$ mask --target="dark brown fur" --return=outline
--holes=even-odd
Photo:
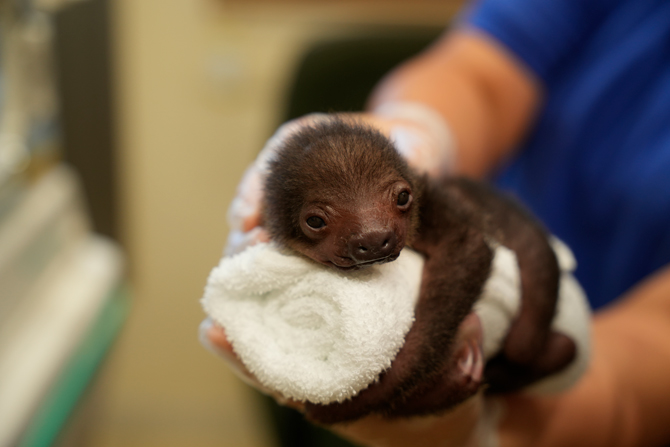
[[[547,241],[547,233],[517,204],[482,184],[463,178],[451,178],[439,184],[413,173],[384,136],[366,126],[338,119],[303,129],[288,140],[271,165],[265,189],[264,222],[274,240],[324,264],[353,269],[368,263],[357,259],[350,241],[365,238],[366,232],[392,234],[393,247],[384,252],[384,257],[369,262],[392,261],[406,244],[425,255],[426,260],[415,322],[391,368],[374,384],[349,401],[325,406],[307,403],[307,415],[319,422],[330,423],[352,420],[373,412],[389,416],[401,416],[430,413],[451,407],[475,393],[481,384],[455,373],[454,341],[460,322],[469,314],[489,275],[493,255],[490,242],[503,244],[516,252],[522,277],[522,308],[499,356],[488,364],[485,376],[491,390],[502,391],[517,388],[565,366],[574,357],[574,346],[570,340],[548,331],[556,303],[559,272],[555,256]],[[318,230],[306,227],[304,220],[315,212],[328,223]],[[410,191],[411,203],[406,207],[399,206],[399,191]]]

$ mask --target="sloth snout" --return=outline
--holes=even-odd
[[[368,262],[383,259],[393,254],[397,246],[397,237],[394,231],[390,230],[376,230],[369,231],[351,238],[348,243],[349,253],[350,257],[357,262]]]

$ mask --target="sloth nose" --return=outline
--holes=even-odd
[[[371,231],[353,237],[349,240],[348,245],[350,255],[356,262],[368,262],[387,257],[395,250],[397,243],[397,238],[395,232],[391,230],[379,230],[375,231]]]

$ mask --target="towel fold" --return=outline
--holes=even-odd
[[[407,248],[396,261],[349,272],[340,272],[278,248],[272,244],[258,244],[235,256],[223,258],[210,274],[202,301],[206,313],[224,329],[236,353],[247,368],[264,386],[292,399],[320,404],[340,402],[354,396],[374,382],[385,369],[389,368],[414,320],[414,309],[419,293],[423,258]],[[571,274],[576,266],[570,250],[555,239],[553,243],[562,271],[558,309],[553,327],[576,340],[578,356],[568,368],[531,386],[528,390],[535,392],[556,392],[570,387],[586,369],[590,352],[589,311],[583,292]],[[498,351],[509,326],[520,305],[519,273],[515,253],[499,245],[495,250],[492,273],[474,309],[481,319],[484,335],[483,353],[488,359]]]
[[[576,261],[570,249],[557,238],[551,236],[550,241],[556,255],[561,273],[556,313],[551,328],[570,337],[576,344],[576,357],[569,366],[558,372],[528,386],[524,391],[543,394],[560,392],[570,388],[584,374],[589,362],[591,349],[590,345],[591,335],[590,330],[591,312],[585,293],[572,274],[576,267]],[[473,308],[479,317],[483,328],[483,354],[487,360],[494,356],[500,349],[512,321],[519,311],[521,303],[520,277],[518,264],[515,253],[503,246],[498,246],[495,251],[491,274],[480,297]]]

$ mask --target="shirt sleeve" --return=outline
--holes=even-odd
[[[553,73],[565,58],[570,56],[598,26],[606,15],[614,8],[616,1],[612,0],[483,0],[473,3],[462,20],[465,24],[485,32],[496,39],[520,59],[545,82],[549,81]]]

